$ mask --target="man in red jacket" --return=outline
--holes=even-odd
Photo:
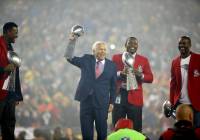
[[[180,56],[176,57],[172,62],[171,68],[171,72],[170,93],[170,101],[172,105],[173,105],[175,109],[179,104],[188,104],[192,106],[194,113],[194,126],[196,127],[200,127],[200,102],[199,104],[200,98],[200,55],[190,51],[191,47],[191,40],[190,38],[186,36],[182,36],[179,41],[179,43],[178,48],[180,52]]]
[[[132,72],[135,75],[137,84],[137,88],[135,89],[127,89],[127,75],[129,67],[122,61],[122,58],[123,54],[115,54],[112,58],[113,62],[116,64],[117,68],[117,74],[118,78],[117,85],[118,89],[115,102],[112,116],[113,121],[113,125],[121,118],[126,118],[130,119],[134,122],[134,129],[137,131],[141,132],[142,130],[142,117],[143,97],[143,92],[142,83],[152,83],[153,79],[153,75],[147,58],[136,53],[136,52],[138,48],[138,40],[134,37],[129,37],[126,41],[125,46],[126,50],[132,58],[133,61],[131,65],[134,69]]]
[[[20,103],[18,102],[23,100],[21,89],[19,75],[19,66],[16,66],[16,64],[11,63],[8,58],[8,51],[13,51],[13,47],[12,47],[11,43],[15,43],[15,40],[18,36],[18,27],[15,23],[11,22],[9,22],[3,25],[3,34],[0,38],[0,122],[2,138],[4,140],[14,140],[15,119],[15,105],[19,104]]]

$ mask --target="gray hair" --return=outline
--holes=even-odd
[[[101,41],[96,41],[92,46],[92,52],[94,52],[95,51],[97,46],[100,45],[104,45],[106,48],[107,50],[107,44],[105,42]]]

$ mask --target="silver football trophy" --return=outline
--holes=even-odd
[[[12,51],[8,51],[7,56],[8,59],[11,64],[14,64],[14,66],[19,67],[21,66],[21,59],[16,52]]]
[[[82,26],[78,25],[74,25],[71,29],[71,33],[72,33],[78,37],[83,36],[84,32],[84,28]]]
[[[133,62],[133,58],[131,54],[127,52],[124,52],[122,55],[122,60],[126,68],[127,66],[128,68],[128,70],[126,78],[127,78],[126,81],[127,79],[126,89],[129,90],[133,90],[138,89],[138,84],[136,78],[136,77],[133,71],[134,71]]]
[[[12,71],[7,79],[6,79],[4,84],[6,85],[3,85],[3,89],[6,89],[11,91],[15,91],[15,80],[16,70]],[[8,59],[10,63],[14,65],[16,67],[20,67],[21,65],[21,59],[16,52],[12,51],[8,51],[7,56]]]
[[[164,114],[167,118],[172,117],[174,119],[176,119],[176,111],[171,104],[170,101],[166,100],[163,104],[163,110]]]

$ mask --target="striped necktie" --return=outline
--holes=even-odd
[[[95,72],[96,76],[97,79],[100,75],[101,73],[101,61],[97,61],[96,64]]]

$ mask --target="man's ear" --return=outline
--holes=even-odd
[[[95,54],[95,50],[93,48],[92,52],[94,56]]]
[[[124,49],[125,47],[125,51],[127,51],[127,47],[125,43]]]
[[[10,28],[9,30],[7,30],[6,34],[9,35],[13,32],[12,31]]]
[[[193,114],[191,113],[190,112],[189,117],[190,121],[193,122]]]

